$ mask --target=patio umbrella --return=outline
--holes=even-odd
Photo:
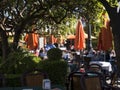
[[[75,39],[75,35],[71,34],[72,35],[68,35],[67,38],[68,39]]]
[[[75,39],[75,35],[71,34],[72,35],[69,35],[68,34],[67,39]],[[85,33],[85,39],[88,39],[88,35],[89,34]],[[95,39],[97,38],[91,35],[92,40],[93,39]]]
[[[28,33],[27,35],[26,33],[25,39],[26,45],[27,43],[27,48],[31,50],[36,50],[38,47],[38,35],[35,33]]]
[[[53,44],[55,43],[55,39],[54,35],[50,35],[50,43]]]
[[[102,50],[102,46],[103,48],[102,43],[102,39],[101,30],[99,33],[98,42],[97,46],[98,50]]]
[[[113,47],[112,42],[112,34],[110,26],[110,22],[108,18],[106,17],[104,20],[104,27],[102,27],[99,35],[98,48],[100,50],[104,50],[104,51],[108,50]]]
[[[79,20],[77,24],[76,30],[75,41],[74,46],[75,50],[81,50],[85,48],[85,33],[83,27],[82,22]]]

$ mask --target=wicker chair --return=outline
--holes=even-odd
[[[42,86],[43,79],[47,79],[48,77],[47,73],[45,71],[38,69],[32,69],[34,70],[29,70],[24,73],[23,74],[21,79],[22,85],[23,86],[33,87],[36,86]]]
[[[89,71],[98,72],[102,74],[103,74],[103,75],[106,80],[110,80],[112,76],[111,77],[112,73],[111,75],[107,70],[104,70],[101,66],[101,65],[93,63],[94,64],[90,64],[89,67],[88,71],[89,69]]]
[[[73,72],[69,74],[66,82],[66,90],[82,90],[81,87],[81,81],[80,83],[81,76],[84,74],[81,72]]]
[[[81,90],[111,90],[111,86],[109,86],[106,82],[104,77],[101,73],[97,72],[92,71],[94,72],[91,71],[86,72],[84,75],[81,76],[81,82],[82,86],[81,84],[82,88]]]

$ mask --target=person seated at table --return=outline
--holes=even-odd
[[[92,47],[89,52],[90,53],[96,53],[96,52]]]
[[[110,55],[110,60],[113,61],[115,60],[116,56],[116,54],[114,50],[111,50]]]
[[[89,53],[85,56],[87,57],[91,57],[91,58],[95,56],[95,52],[87,52]]]
[[[46,54],[45,53],[43,48],[41,48],[39,52],[39,56],[42,60],[45,59]]]
[[[67,50],[66,49],[63,53],[63,56],[62,56],[64,60],[69,61],[70,59],[70,52]]]
[[[92,60],[97,61],[103,61],[104,59],[103,55],[101,55],[100,51],[97,51],[93,58],[92,59]]]
[[[54,48],[55,48],[57,47],[53,44],[49,42],[47,42],[47,45],[46,43],[45,48],[46,52],[51,49]]]

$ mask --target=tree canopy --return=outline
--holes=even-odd
[[[57,30],[58,27],[62,27],[59,25],[63,24],[63,25],[68,21],[64,19],[75,17],[77,19],[79,19],[81,17],[83,17],[86,21],[87,23],[88,21],[91,23],[96,22],[97,19],[101,17],[102,13],[106,10],[108,13],[110,17],[112,23],[111,24],[113,33],[114,37],[117,36],[114,39],[115,42],[118,35],[119,37],[118,32],[116,35],[116,31],[119,31],[114,23],[114,22],[118,24],[116,25],[119,26],[118,21],[118,16],[119,16],[116,11],[116,9],[118,6],[118,1],[116,0],[1,0],[0,3],[0,23],[1,21],[0,28],[0,37],[2,44],[2,48],[3,56],[4,60],[11,51],[11,48],[8,42],[9,33],[13,34],[12,50],[14,50],[17,48],[20,37],[23,32],[29,32],[31,29],[33,25],[35,25],[39,26],[40,29],[38,30],[44,30],[46,27],[51,26],[53,30]],[[120,48],[120,46],[117,46],[119,45],[115,43],[115,47],[116,47]],[[64,31],[59,31],[62,33],[64,33]],[[118,53],[118,51],[116,48],[116,52]],[[9,52],[7,51],[9,48]]]

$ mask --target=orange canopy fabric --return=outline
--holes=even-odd
[[[73,34],[69,35],[68,34],[67,39],[75,39],[75,35],[71,35]]]
[[[50,43],[53,44],[54,44],[54,35],[50,35]]]
[[[30,34],[26,34],[25,39],[26,45],[27,43],[27,48],[31,50],[36,50],[38,47],[38,35],[34,33],[28,33]]]
[[[81,50],[85,48],[85,33],[83,27],[83,26],[80,20],[79,20],[77,24],[76,30],[75,41],[74,46],[75,50]]]
[[[75,39],[75,35],[71,34],[72,35],[69,35],[68,34],[67,39]],[[85,39],[88,39],[88,34],[85,33]],[[91,37],[92,39],[96,39],[96,37],[92,36]]]
[[[104,25],[106,26],[101,28],[101,32],[99,34],[98,49],[101,50],[108,50],[113,47],[112,42],[112,33],[110,27],[110,21],[109,20],[105,20]]]
[[[100,31],[99,35],[97,48],[100,50],[104,49],[103,48],[102,39],[102,35]]]
[[[57,38],[54,37],[54,35],[51,35],[50,38],[50,43],[52,44],[57,43]]]

